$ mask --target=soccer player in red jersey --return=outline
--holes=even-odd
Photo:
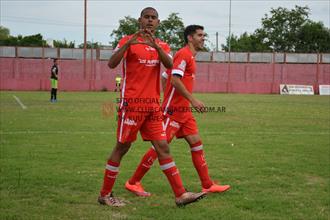
[[[210,193],[220,193],[230,189],[230,185],[219,185],[212,181],[208,172],[208,167],[204,157],[203,146],[201,139],[199,135],[197,125],[194,117],[191,111],[190,104],[199,112],[203,112],[204,104],[193,96],[192,93],[196,70],[196,65],[195,56],[197,52],[203,48],[205,35],[203,26],[195,25],[191,25],[185,28],[184,36],[186,45],[175,54],[173,61],[173,66],[172,70],[168,70],[161,75],[165,78],[168,77],[164,97],[164,101],[162,106],[164,119],[163,125],[166,130],[167,140],[169,144],[175,135],[178,138],[184,138],[188,143],[190,147],[193,164],[198,173],[201,183],[203,192]],[[131,178],[125,183],[125,188],[139,196],[150,196],[151,194],[145,191],[141,183],[141,180],[151,167],[154,161],[158,157],[154,147],[152,146],[142,159],[135,172]]]
[[[122,60],[123,64],[123,84],[122,88],[118,114],[117,143],[108,159],[105,171],[103,184],[98,201],[101,204],[111,206],[122,206],[126,204],[116,197],[113,196],[112,189],[119,171],[119,166],[122,158],[127,152],[132,144],[136,139],[139,130],[144,141],[151,141],[157,153],[160,166],[167,178],[175,195],[175,201],[178,206],[182,206],[196,201],[204,196],[206,192],[195,193],[187,192],[183,186],[181,178],[177,168],[170,154],[165,132],[162,125],[162,115],[159,101],[160,97],[160,62],[167,68],[171,68],[173,64],[170,54],[170,48],[166,43],[154,37],[155,30],[159,24],[158,13],[154,8],[149,7],[142,10],[139,20],[141,30],[132,35],[124,37],[120,40],[113,54],[108,63],[109,68],[115,68]]]

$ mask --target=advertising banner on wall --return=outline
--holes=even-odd
[[[313,85],[294,85],[284,84],[280,84],[280,94],[283,95],[314,95]]]
[[[319,85],[319,94],[322,95],[330,95],[330,85]]]

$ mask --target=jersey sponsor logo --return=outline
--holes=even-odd
[[[180,128],[180,126],[177,122],[173,121],[171,121],[170,124],[170,126],[177,128]]]
[[[156,66],[161,62],[158,60],[152,60],[142,59],[138,59],[140,64],[145,64],[145,66]]]
[[[150,46],[146,47],[145,46],[145,50],[150,51],[155,51],[156,49]]]
[[[127,118],[126,120],[125,118],[124,124],[131,126],[137,126],[137,124],[134,120]]]
[[[182,60],[178,67],[179,68],[184,71],[186,67],[186,61],[184,60]]]

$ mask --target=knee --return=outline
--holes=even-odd
[[[130,147],[130,144],[126,143],[122,144],[123,143],[117,143],[117,144],[114,150],[115,150],[115,152],[121,156],[125,155],[128,151]]]
[[[158,146],[157,152],[159,157],[165,157],[169,155],[170,153],[169,145],[165,142],[161,143]]]

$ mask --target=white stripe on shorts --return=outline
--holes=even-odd
[[[173,97],[175,91],[175,87],[173,87],[171,91],[170,96],[168,100],[164,110],[163,115],[166,115],[169,105]]]
[[[124,110],[121,116],[122,117],[121,120],[120,129],[119,138],[119,142],[123,141],[122,140],[122,136],[123,128],[124,120],[125,112]]]
[[[169,117],[166,119],[165,125],[163,120],[163,123],[162,121],[163,129],[165,132],[166,130],[170,119],[169,118]]]

